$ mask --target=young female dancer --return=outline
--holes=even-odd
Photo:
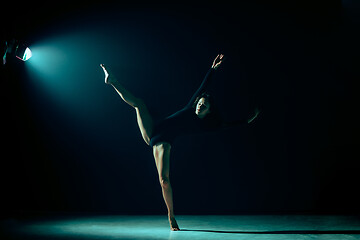
[[[220,65],[224,59],[224,55],[220,54],[215,58],[211,67],[199,88],[185,107],[172,115],[158,122],[154,123],[152,118],[143,100],[134,96],[127,90],[123,86],[103,64],[99,65],[103,68],[105,75],[105,83],[113,86],[117,92],[124,101],[135,109],[137,117],[137,122],[143,138],[147,145],[152,147],[156,165],[162,190],[163,197],[167,207],[170,226],[172,231],[176,231],[180,230],[175,218],[173,206],[173,195],[169,177],[170,153],[172,143],[177,136],[187,134],[199,133],[209,131],[253,121],[259,113],[257,109],[254,115],[246,121],[243,120],[230,123],[226,123],[222,122],[213,103],[212,97],[204,92],[211,81],[213,73]]]

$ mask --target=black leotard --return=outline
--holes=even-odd
[[[215,70],[211,68],[208,72],[199,88],[185,107],[175,113],[156,123],[154,127],[153,134],[150,141],[150,146],[154,146],[161,142],[172,143],[176,137],[181,135],[199,133],[214,130],[220,127],[218,119],[212,118],[207,116],[202,119],[197,116],[193,107],[193,105],[197,97],[203,93],[211,81],[213,73]]]

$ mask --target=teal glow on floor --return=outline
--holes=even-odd
[[[178,232],[170,232],[166,216],[82,216],[52,217],[22,220],[11,219],[1,222],[2,239],[49,239],[132,239],[136,240],[145,239],[173,240],[190,239],[209,240],[216,239],[233,240],[250,239],[281,239],[279,240],[288,239],[294,240],[301,239],[325,239],[347,240],[360,239],[360,218],[352,216],[314,216],[296,215],[254,216],[241,215],[239,216],[186,216],[177,216],[177,220],[182,231]]]

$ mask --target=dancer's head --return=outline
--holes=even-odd
[[[194,103],[195,111],[195,112],[200,118],[204,118],[205,116],[211,112],[214,105],[213,103],[213,99],[209,94],[205,93],[204,93],[197,97],[197,98]]]
[[[195,108],[195,112],[199,118],[206,120],[206,126],[212,128],[217,127],[221,125],[222,121],[221,115],[218,109],[213,97],[206,93],[203,93],[194,101],[193,108]]]

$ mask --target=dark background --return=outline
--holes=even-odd
[[[155,118],[165,117],[183,107],[197,88],[218,53],[226,54],[227,59],[217,72],[211,90],[225,120],[235,120],[245,117],[256,105],[262,109],[261,115],[253,124],[215,133],[181,137],[173,144],[171,164],[171,178],[174,191],[176,214],[308,213],[359,213],[359,119],[358,115],[359,45],[359,4],[352,0],[340,1],[255,1],[171,4],[167,3],[135,3],[91,2],[81,5],[68,2],[5,3],[2,23],[2,42],[14,38],[26,42],[33,51],[33,58],[26,62],[9,58],[7,65],[1,67],[1,212],[3,216],[35,214],[46,212],[107,212],[121,214],[166,214],[151,149],[144,143],[139,132],[134,111],[121,100],[112,88],[104,84],[100,63],[105,63],[131,92],[145,100]]]

